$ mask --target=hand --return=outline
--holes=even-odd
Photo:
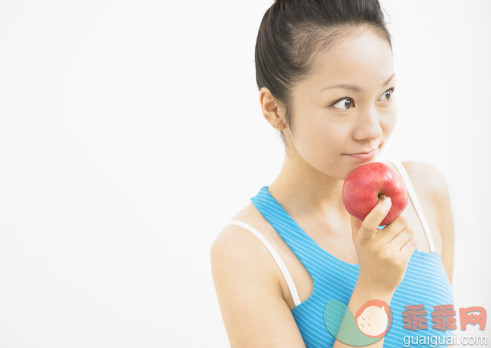
[[[372,211],[367,215],[363,221],[351,216],[352,236],[358,257],[359,261],[359,276],[358,281],[374,291],[385,293],[393,293],[404,277],[408,262],[416,247],[412,232],[407,229],[407,223],[401,215],[394,221],[386,226],[382,229],[377,228],[390,209],[391,205],[390,197],[388,197],[378,203]]]

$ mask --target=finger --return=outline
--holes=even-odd
[[[417,248],[417,244],[414,239],[415,238],[413,238],[408,241],[408,242],[404,244],[400,250],[401,253],[409,258],[411,257],[413,253]]]
[[[380,243],[385,244],[389,243],[396,237],[407,229],[407,225],[404,221],[398,220],[397,220],[392,223],[391,223],[390,227],[385,230],[384,229],[384,233],[379,233],[375,236],[380,240]]]
[[[379,202],[365,218],[362,224],[362,228],[361,229],[366,236],[366,237],[370,237],[378,232],[377,228],[390,210],[391,206],[391,201],[390,197],[386,197],[386,198]]]
[[[387,244],[391,244],[390,248],[392,249],[401,251],[402,247],[410,240],[413,238],[413,234],[409,229],[405,229],[402,231],[389,242]]]
[[[399,249],[400,253],[406,246],[410,246],[409,245],[412,241],[412,236],[408,238],[406,242],[403,243]]]

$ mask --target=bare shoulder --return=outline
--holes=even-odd
[[[431,164],[426,162],[414,161],[405,161],[400,163],[402,163],[415,186],[419,188],[425,192],[423,193],[430,195],[431,198],[434,198],[435,196],[444,194],[448,189],[446,181],[443,175],[439,169],[435,166]]]
[[[222,229],[212,243],[210,251],[211,255],[217,257],[224,257],[243,258],[251,261],[256,260],[261,261],[261,256],[266,254],[261,241],[254,235],[244,227],[233,224],[229,224]],[[254,215],[254,210],[252,205],[248,205],[238,212],[231,220],[239,220],[251,226],[257,226],[257,222]],[[265,267],[260,267],[264,271]]]
[[[422,197],[426,201],[431,202],[432,206],[438,217],[438,224],[443,238],[445,237],[445,233],[448,233],[448,226],[449,221],[452,217],[450,205],[450,199],[448,186],[444,176],[438,168],[431,164],[426,162],[410,161],[402,162],[412,182],[417,195]]]
[[[270,347],[305,347],[299,331],[288,305],[284,300],[282,291],[271,256],[259,238],[243,227],[231,224],[224,227],[212,243],[210,250],[211,266],[214,283],[223,319],[231,346]],[[234,217],[252,226],[256,225],[247,207]]]
[[[451,202],[448,185],[443,174],[434,165],[424,162],[408,161],[402,163],[411,179],[417,192],[418,196],[420,195],[431,203],[436,216],[438,227],[442,242],[442,260],[451,284],[452,280],[454,259],[454,223]]]
[[[280,296],[282,296],[281,289],[274,265],[271,261],[271,255],[261,240],[249,230],[244,227],[233,224],[229,224],[222,229],[213,242],[210,249],[210,255],[213,274],[215,281],[227,281],[221,278],[232,277],[236,280],[240,278],[253,277],[257,279],[261,279],[262,286]],[[231,220],[239,220],[249,225],[257,231],[262,229],[258,223],[254,210],[254,206],[249,205],[238,212]]]

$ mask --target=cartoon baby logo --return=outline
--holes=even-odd
[[[374,299],[367,302],[360,308],[354,316],[345,303],[336,299],[331,299],[327,301],[324,311],[324,322],[329,332],[338,340],[346,344],[353,346],[364,346],[375,343],[386,335],[390,328],[392,321],[392,312],[389,305],[382,300]]]
[[[366,335],[370,337],[384,337],[386,334],[392,322],[392,312],[387,304],[383,301],[375,299],[365,303],[359,310],[355,316],[355,320],[360,330]]]

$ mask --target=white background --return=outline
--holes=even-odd
[[[279,135],[262,117],[255,78],[254,48],[258,27],[270,1],[61,1],[1,1],[0,11],[0,347],[229,347],[213,285],[209,261],[209,247],[224,225],[264,185],[269,185],[280,171],[284,155]],[[456,229],[454,284],[456,308],[480,305],[491,311],[490,251],[491,87],[491,1],[397,1],[382,1],[392,35],[397,76],[398,124],[380,159],[414,160],[432,163],[444,174],[450,190]],[[484,333],[471,327],[464,335],[490,334],[489,322]]]

